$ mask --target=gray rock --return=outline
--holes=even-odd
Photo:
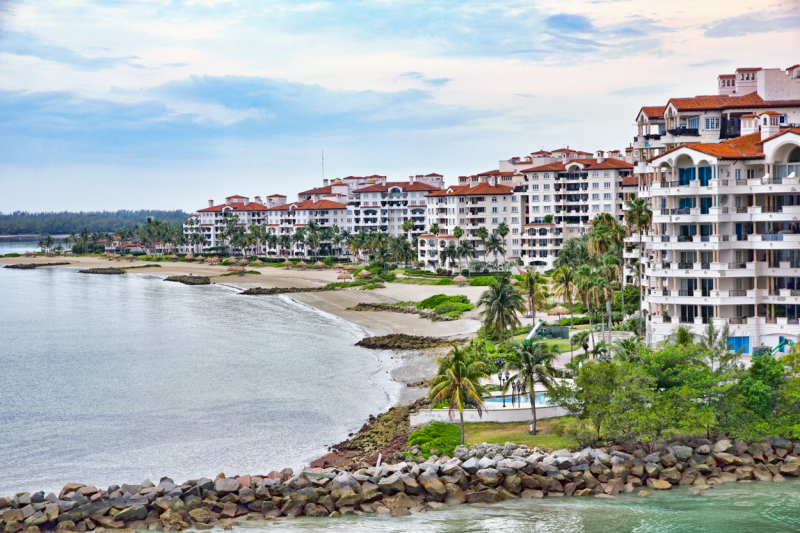
[[[710,454],[712,450],[711,446],[707,444],[704,444],[696,448],[696,453],[702,455],[706,455]]]
[[[432,470],[438,474],[440,467],[441,469],[441,465],[435,464],[430,462],[426,462],[419,465],[420,471],[423,472],[427,470]]]
[[[657,453],[653,453],[646,456],[642,459],[645,463],[656,463],[660,462],[660,459],[658,454]]]
[[[468,459],[462,463],[461,468],[470,474],[475,474],[481,467],[478,461],[474,457],[469,459]]]
[[[241,487],[240,483],[236,479],[226,478],[220,478],[222,479],[217,479],[214,485],[214,489],[217,493],[222,494],[227,494],[235,492],[238,492]]]
[[[713,451],[716,453],[728,453],[733,450],[733,446],[730,440],[724,439],[717,442],[714,446]]]
[[[775,438],[772,443],[772,447],[778,449],[783,449],[789,451],[793,451],[794,444],[790,440],[782,438]]]
[[[678,460],[685,460],[693,455],[693,450],[691,447],[683,446],[673,446],[673,453]]]
[[[388,495],[392,495],[399,492],[403,492],[405,488],[405,485],[398,475],[394,475],[381,479],[378,485],[379,490],[384,494]],[[421,474],[420,477],[423,475],[425,474]]]
[[[493,468],[497,462],[484,456],[478,463],[481,469]]]
[[[151,488],[155,486],[149,479],[147,479],[143,481],[140,486],[142,488]]]
[[[475,475],[478,480],[486,486],[493,487],[499,484],[503,480],[503,475],[497,470],[492,468],[488,468],[479,470]]]

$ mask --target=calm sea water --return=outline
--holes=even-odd
[[[264,473],[289,466],[295,468],[324,453],[326,446],[340,441],[363,424],[368,416],[386,409],[397,386],[389,381],[384,354],[352,346],[364,334],[344,321],[278,297],[245,297],[219,286],[190,287],[142,275],[104,276],[79,274],[73,269],[41,269],[20,271],[0,268],[0,496],[23,490],[54,490],[71,481],[102,485],[171,476],[176,481],[224,473]]]
[[[1,239],[0,242],[0,256],[10,253],[19,253],[21,254],[26,252],[41,251],[41,250],[37,245],[38,239],[34,240],[16,241],[12,241]],[[62,239],[57,239],[56,244],[60,243]]]
[[[365,417],[386,407],[393,390],[378,354],[351,346],[361,334],[347,323],[276,297],[246,298],[217,287],[189,287],[143,276],[87,276],[68,269],[0,270],[0,496],[23,490],[56,490],[69,480],[101,485],[171,476],[178,481],[205,475],[266,472],[274,468],[299,465],[362,424]],[[262,531],[399,532],[674,533],[800,532],[800,483],[793,480],[783,484],[728,484],[692,497],[685,487],[643,498],[626,495],[611,501],[589,498],[505,502],[482,508],[463,506],[401,518],[359,517],[243,523],[241,530]]]

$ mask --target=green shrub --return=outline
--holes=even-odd
[[[452,296],[443,294],[438,294],[429,297],[417,304],[418,309],[434,309],[439,306],[446,303],[457,303],[470,304],[470,301],[468,297],[463,295],[456,295]]]
[[[589,324],[589,317],[584,316],[582,317],[574,317],[572,324],[577,325],[582,325]],[[571,325],[570,319],[568,315],[567,317],[561,318],[558,323],[559,326],[569,326]]]
[[[18,253],[8,253],[10,254],[5,254],[4,257],[15,258],[15,257],[19,257],[22,255]]]
[[[434,285],[453,285],[454,283],[451,279],[445,278],[443,278],[431,284]]]
[[[396,274],[390,272],[385,274],[381,273],[376,277],[386,282],[394,282],[397,278]]]
[[[489,286],[496,278],[492,276],[480,276],[471,279],[468,284],[470,286]]]
[[[360,290],[367,290],[380,289],[385,288],[385,285],[378,283],[370,283],[363,286],[362,286]]]
[[[419,446],[422,451],[422,456],[429,457],[431,454],[430,449],[434,449],[439,457],[445,455],[452,456],[454,451],[455,447],[459,445],[461,437],[459,425],[436,421],[423,428],[411,434],[408,440],[408,446]]]
[[[457,302],[447,302],[436,307],[434,310],[435,314],[450,316],[454,318],[458,318],[463,312],[471,310],[474,307],[470,304],[468,304]]]

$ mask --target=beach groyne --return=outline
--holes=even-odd
[[[508,443],[456,447],[452,457],[432,455],[425,458],[417,445],[389,455],[389,463],[364,463],[337,468],[308,468],[296,474],[290,469],[254,475],[194,479],[178,484],[166,477],[156,483],[146,480],[138,484],[112,485],[106,489],[69,482],[58,494],[39,492],[0,498],[0,525],[5,533],[77,532],[114,530],[127,532],[138,530],[180,531],[192,527],[200,530],[218,527],[229,529],[239,520],[262,520],[275,517],[335,517],[351,514],[370,514],[400,516],[467,503],[485,505],[507,500],[571,497],[613,498],[628,492],[642,497],[678,486],[692,487],[695,496],[719,484],[750,481],[777,482],[800,476],[800,441],[769,439],[756,444],[722,437],[714,441],[703,439],[674,442],[656,451],[619,446],[588,448],[578,451],[560,450],[550,453]]]
[[[374,349],[403,350],[418,350],[448,346],[453,343],[465,343],[467,339],[446,339],[438,337],[422,336],[410,335],[399,333],[380,336],[365,337],[357,342],[356,346]]]
[[[122,268],[106,267],[108,268],[91,268],[77,271],[80,273],[94,274],[109,275],[114,275],[125,274],[126,270]]]
[[[14,264],[6,265],[2,268],[17,269],[26,269],[28,270],[42,267],[61,266],[69,265],[69,262],[54,262],[50,263],[34,263]]]
[[[413,314],[418,315],[422,318],[429,319],[434,322],[441,321],[452,321],[457,319],[435,313],[432,309],[419,309],[415,306],[411,305],[407,306],[377,303],[367,303],[363,302],[347,309],[355,311],[377,311],[392,312],[404,314]]]
[[[211,282],[209,277],[203,276],[194,276],[177,275],[173,276],[170,276],[165,279],[165,281],[176,282],[181,283],[187,285],[209,285]]]

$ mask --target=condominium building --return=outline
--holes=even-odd
[[[743,68],[717,78],[718,95],[670,99],[666,106],[642,107],[637,118],[638,133],[632,148],[638,150],[635,171],[639,196],[649,199],[654,214],[652,231],[644,236],[642,281],[647,291],[643,305],[648,313],[648,343],[663,340],[681,323],[700,336],[706,324],[730,325],[733,347],[751,355],[756,346],[777,346],[783,338],[796,341],[800,329],[797,323],[800,288],[800,228],[796,219],[800,211],[797,180],[800,145],[800,64],[786,69]],[[631,261],[638,261],[637,235],[632,235],[626,240],[635,250],[625,252],[626,272],[632,274]]]
[[[236,225],[247,228],[254,223],[258,225],[266,224],[269,207],[280,202],[285,202],[285,197],[278,195],[267,196],[267,201],[263,202],[261,196],[256,196],[252,202],[248,197],[235,195],[226,198],[223,204],[215,205],[213,200],[208,200],[208,207],[199,210],[187,219],[183,226],[184,235],[187,240],[187,244],[181,246],[180,250],[184,252],[200,252],[207,251],[213,247],[225,245],[224,231],[230,218],[237,217]],[[194,233],[201,233],[205,238],[205,244],[201,245],[190,244],[189,240]]]
[[[323,199],[332,200],[347,204],[347,217],[338,227],[349,232],[370,231],[381,231],[396,236],[407,234],[402,230],[403,223],[409,219],[414,221],[413,235],[419,235],[426,230],[426,204],[425,195],[432,192],[440,191],[444,185],[443,175],[432,173],[425,175],[409,176],[408,181],[396,182],[389,182],[386,176],[348,177],[324,182],[323,187],[300,192],[297,200],[311,200],[315,201]]]
[[[460,183],[426,195],[427,205],[427,225],[437,224],[439,228],[439,235],[425,234],[419,235],[418,246],[418,260],[433,266],[440,262],[439,252],[450,244],[460,240],[470,241],[475,250],[477,258],[483,258],[485,253],[483,240],[478,236],[478,228],[485,227],[489,234],[496,234],[499,225],[504,222],[511,230],[506,237],[507,249],[512,248],[507,253],[506,259],[513,257],[515,241],[519,239],[520,226],[522,214],[520,196],[514,192],[514,186],[500,184],[507,173],[494,171],[480,175],[459,178]],[[457,227],[461,228],[463,235],[460,239],[455,238],[452,231]],[[488,260],[495,260],[491,256]]]

